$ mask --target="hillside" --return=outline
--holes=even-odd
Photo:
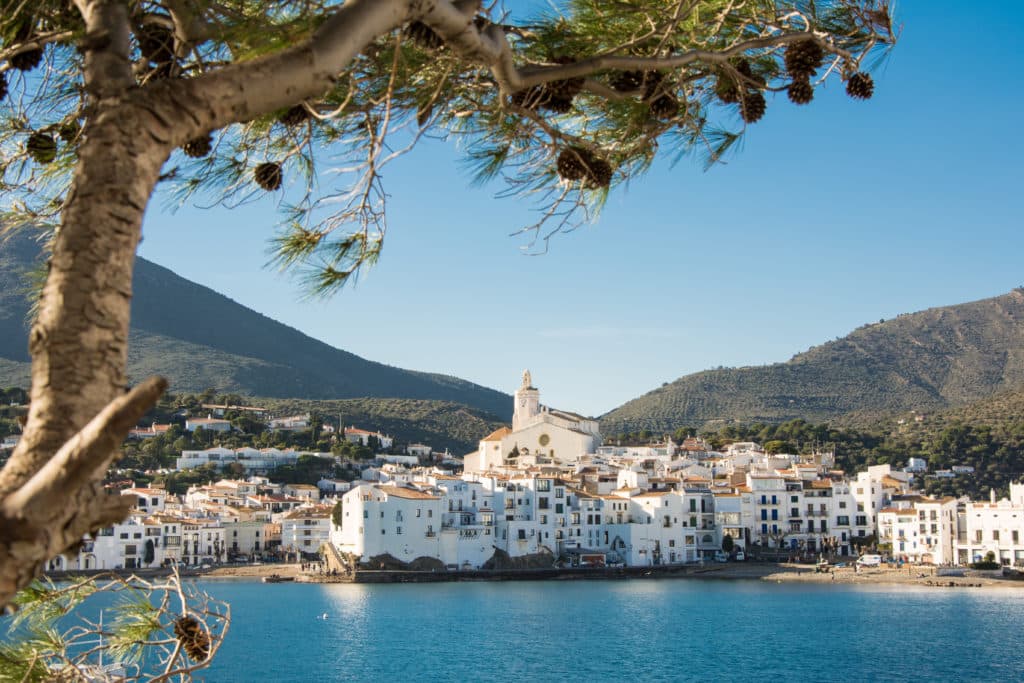
[[[134,381],[156,373],[170,378],[172,391],[199,391],[212,386],[219,392],[282,398],[332,399],[369,397],[451,401],[509,419],[513,400],[508,395],[451,376],[406,370],[374,362],[332,347],[243,306],[206,287],[181,278],[168,269],[138,257],[135,269],[128,373]],[[0,245],[0,386],[25,385],[28,357],[27,350],[25,274],[38,259],[39,247],[23,237]]]
[[[842,339],[817,346],[786,361],[768,366],[711,370],[684,376],[617,408],[600,418],[604,434],[638,430],[669,431],[680,426],[713,426],[716,421],[777,422],[798,418],[822,422],[857,410],[869,415],[914,410],[933,411],[981,400],[997,392],[1024,386],[1024,290],[1016,289],[1004,295],[965,304],[930,309],[862,327]]]
[[[339,418],[346,425],[380,432],[396,437],[402,443],[425,443],[437,450],[450,449],[453,455],[460,456],[476,449],[480,439],[505,424],[492,415],[451,402],[402,399],[365,398],[327,401],[255,399],[252,404],[268,407],[276,414],[295,414],[317,411],[332,423]]]

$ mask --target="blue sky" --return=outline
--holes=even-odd
[[[155,199],[146,217],[141,255],[327,343],[376,361],[413,369],[448,373],[511,393],[528,367],[547,404],[596,416],[679,376],[707,368],[773,363],[883,317],[998,295],[1023,284],[1022,145],[1018,130],[1024,95],[1019,85],[1024,68],[1024,13],[1016,2],[960,3],[937,1],[901,3],[896,15],[905,25],[901,43],[875,72],[875,97],[867,103],[847,98],[838,80],[819,92],[811,106],[796,108],[783,95],[770,98],[766,118],[749,129],[742,148],[706,174],[696,162],[664,163],[614,193],[597,223],[555,239],[544,256],[523,256],[524,240],[509,234],[536,219],[528,206],[492,197],[499,187],[472,188],[454,145],[432,141],[392,166],[385,179],[389,194],[389,230],[381,262],[353,286],[325,301],[305,302],[298,282],[265,266],[268,240],[274,233],[273,205],[267,201],[232,211],[187,209],[168,215]]]

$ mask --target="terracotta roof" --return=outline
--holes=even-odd
[[[503,427],[496,430],[487,436],[482,439],[482,441],[500,441],[504,437],[512,433],[512,430],[508,427]]]
[[[411,489],[389,486],[380,486],[378,489],[389,496],[408,499],[435,500],[440,500],[439,496],[432,495],[424,492]]]

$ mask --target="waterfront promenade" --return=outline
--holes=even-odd
[[[319,583],[399,583],[461,581],[647,579],[756,580],[772,583],[805,584],[905,585],[913,586],[989,588],[994,587],[1024,588],[1024,581],[997,577],[988,572],[964,571],[964,576],[938,576],[935,567],[905,565],[901,568],[879,567],[855,571],[852,565],[834,568],[824,572],[817,572],[812,564],[747,562],[661,567],[599,568],[550,570],[512,570],[439,573],[387,571],[360,571],[354,581],[351,577],[323,575],[315,572],[303,572],[299,564],[269,564],[219,567],[203,573],[204,578],[258,578],[271,574],[294,576],[298,582]]]

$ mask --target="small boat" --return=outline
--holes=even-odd
[[[262,582],[267,583],[271,583],[290,582],[294,581],[294,577],[288,576],[282,576],[278,574],[270,574],[262,578]]]

